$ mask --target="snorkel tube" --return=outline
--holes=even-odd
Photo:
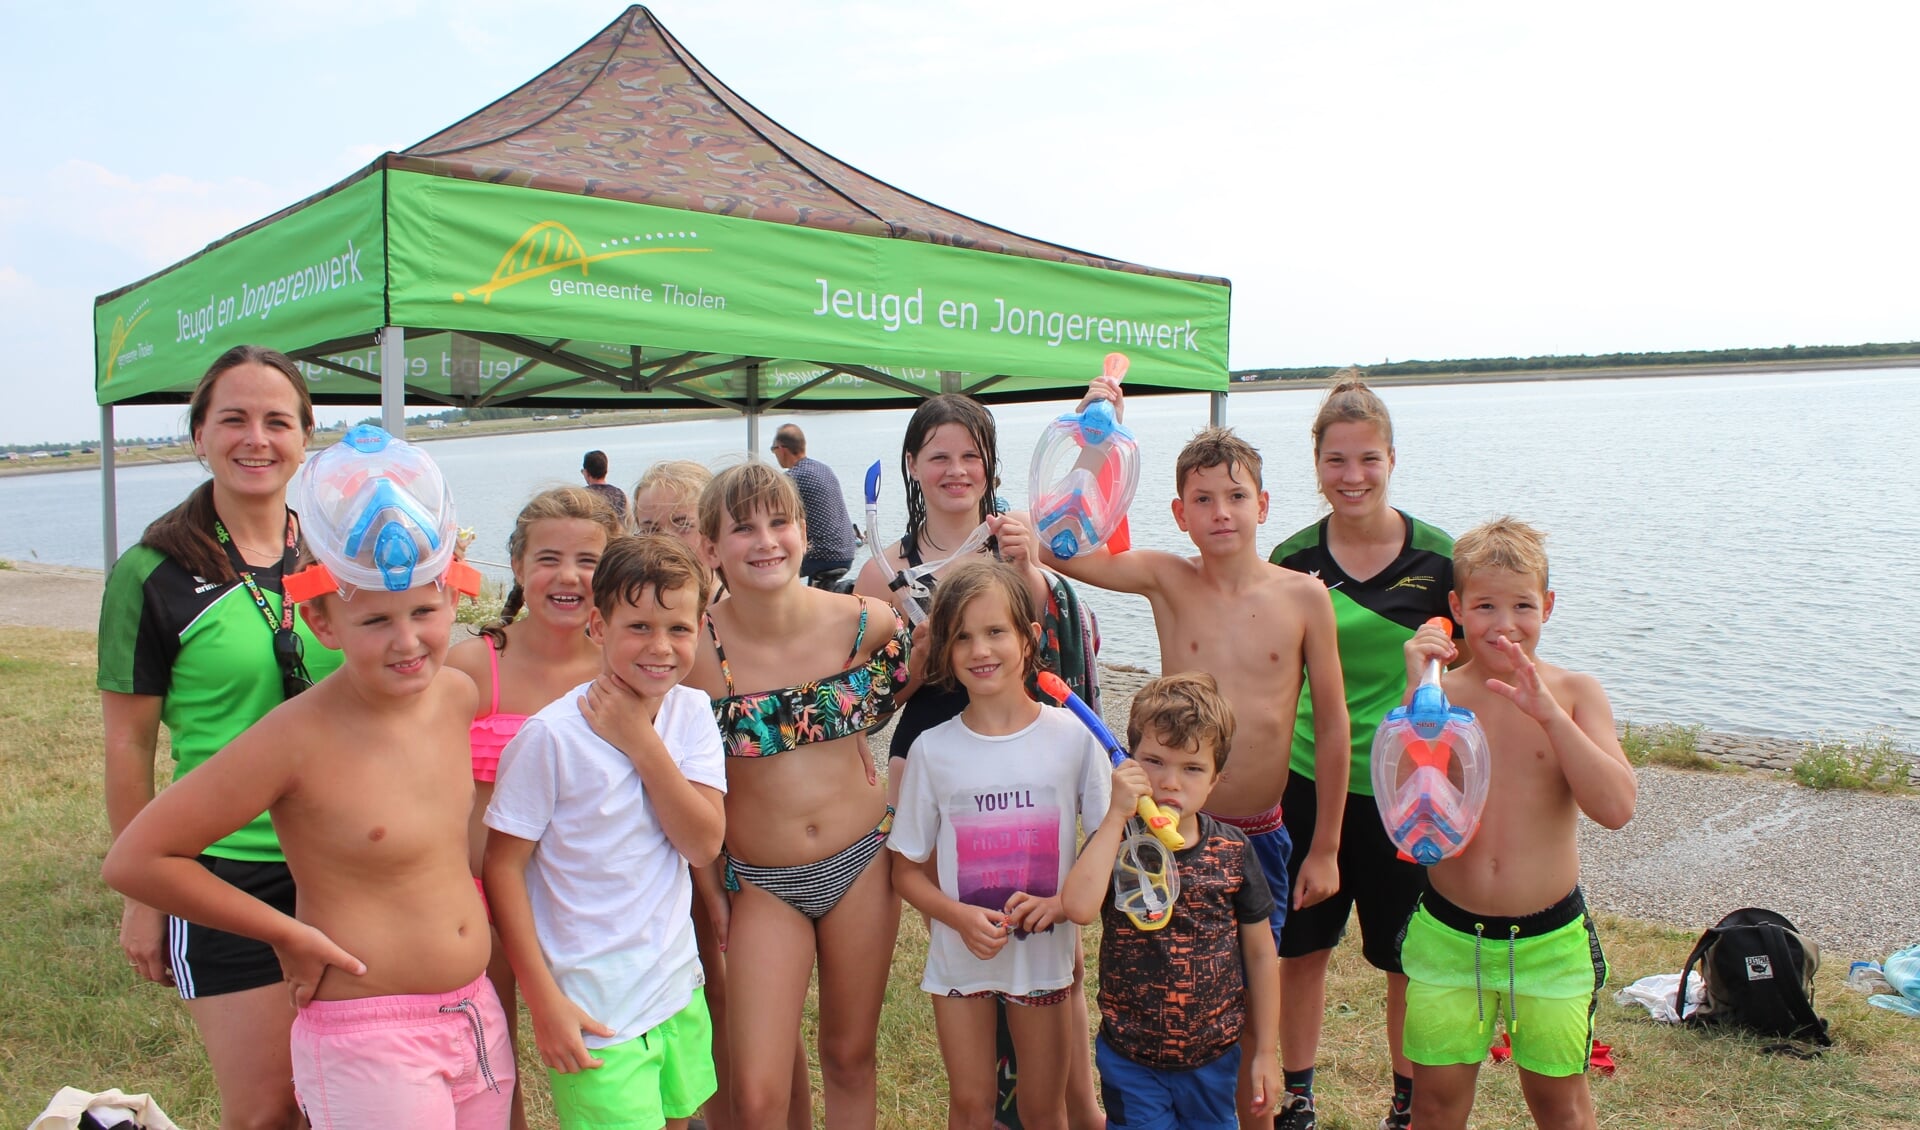
[[[1171,921],[1171,911],[1180,894],[1180,879],[1174,852],[1185,846],[1174,815],[1158,807],[1150,796],[1140,796],[1134,817],[1127,822],[1128,834],[1118,847],[1113,870],[1114,906],[1140,929],[1148,931],[1161,929]],[[1104,747],[1116,767],[1128,756],[1099,716],[1054,673],[1042,671],[1037,678],[1042,692],[1072,712]]]
[[[1129,756],[1099,716],[1054,672],[1042,671],[1038,676],[1040,691],[1072,712],[1103,746],[1116,767]],[[1170,850],[1177,851],[1186,847],[1185,842],[1179,831],[1177,818],[1157,806],[1150,796],[1141,796],[1137,810],[1138,816],[1156,838]]]
[[[932,597],[932,590],[928,582],[949,564],[977,553],[992,538],[992,529],[985,521],[972,530],[958,548],[938,561],[896,570],[888,586],[895,591],[904,591],[908,598],[904,603],[910,623],[916,627],[926,620]]]
[[[882,461],[876,460],[866,471],[864,486],[865,514],[865,535],[870,554],[884,563],[884,553],[878,537],[879,523],[879,491],[882,474]]]

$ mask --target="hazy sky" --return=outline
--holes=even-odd
[[[717,76],[784,125],[844,160],[944,206],[1034,236],[1120,258],[1226,276],[1234,281],[1233,367],[1920,339],[1920,157],[1913,126],[1920,7],[1905,3],[1236,3],[1051,0],[869,3],[660,0],[652,10]],[[10,115],[0,202],[0,443],[95,435],[91,301],[478,109],[559,59],[620,13],[609,0],[339,0],[117,4],[0,0],[0,90]],[[179,409],[120,410],[121,435],[176,430]]]

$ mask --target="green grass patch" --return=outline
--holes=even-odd
[[[1910,792],[1914,761],[1896,745],[1890,733],[1879,732],[1868,734],[1854,740],[1826,739],[1810,744],[1790,769],[1792,778],[1806,787],[1820,789],[1853,789],[1893,793]]]
[[[1631,764],[1638,766],[1655,765],[1672,768],[1716,771],[1726,768],[1722,764],[1698,752],[1699,739],[1704,732],[1704,726],[1663,723],[1651,725],[1638,725],[1628,722],[1623,727],[1620,740],[1622,748]]]
[[[491,578],[483,578],[479,597],[472,599],[461,599],[456,606],[456,623],[478,627],[490,624],[497,620],[504,605],[509,583]]]
[[[212,1127],[218,1119],[216,1091],[197,1037],[173,991],[135,981],[117,947],[119,901],[97,879],[108,836],[100,793],[101,737],[91,634],[0,627],[0,843],[0,1041],[0,1126],[25,1126],[62,1085],[152,1092],[182,1126]],[[1875,1130],[1920,1125],[1920,1046],[1913,1020],[1868,1007],[1863,996],[1842,989],[1846,963],[1835,958],[1819,973],[1816,1008],[1832,1021],[1836,1046],[1816,1061],[1764,1055],[1758,1042],[1665,1028],[1603,996],[1597,1038],[1613,1045],[1619,1073],[1592,1081],[1602,1127],[1684,1130],[1824,1127]],[[1376,1127],[1391,1090],[1383,1026],[1383,977],[1362,962],[1352,939],[1332,959],[1317,1087],[1325,1130]],[[944,1126],[945,1081],[928,997],[918,989],[928,937],[917,913],[904,912],[879,1037],[881,1127],[909,1130]],[[1617,987],[1644,975],[1679,970],[1696,933],[1605,916],[1600,923]],[[1490,1065],[1482,1071],[1475,1126],[1511,1127],[1529,1124],[1514,1069]],[[529,1042],[520,1051],[533,1127],[554,1128],[545,1075]],[[1088,930],[1089,968],[1097,970],[1096,932]],[[804,1024],[810,1043],[817,1029],[812,1000]]]

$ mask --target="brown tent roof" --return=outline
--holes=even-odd
[[[775,123],[714,77],[644,7],[634,6],[566,58],[509,95],[387,160],[393,168],[867,235],[908,239],[1020,256],[1222,284],[1224,279],[1142,267],[1021,236],[938,207],[837,160]]]

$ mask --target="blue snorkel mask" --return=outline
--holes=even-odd
[[[421,449],[367,423],[350,429],[339,443],[309,456],[292,486],[290,503],[300,517],[302,536],[317,564],[288,580],[290,595],[303,600],[310,594],[336,591],[348,599],[358,589],[406,590],[425,583],[443,584],[451,579],[459,591],[476,595],[478,574],[455,556],[457,530],[451,494],[437,465]]]

